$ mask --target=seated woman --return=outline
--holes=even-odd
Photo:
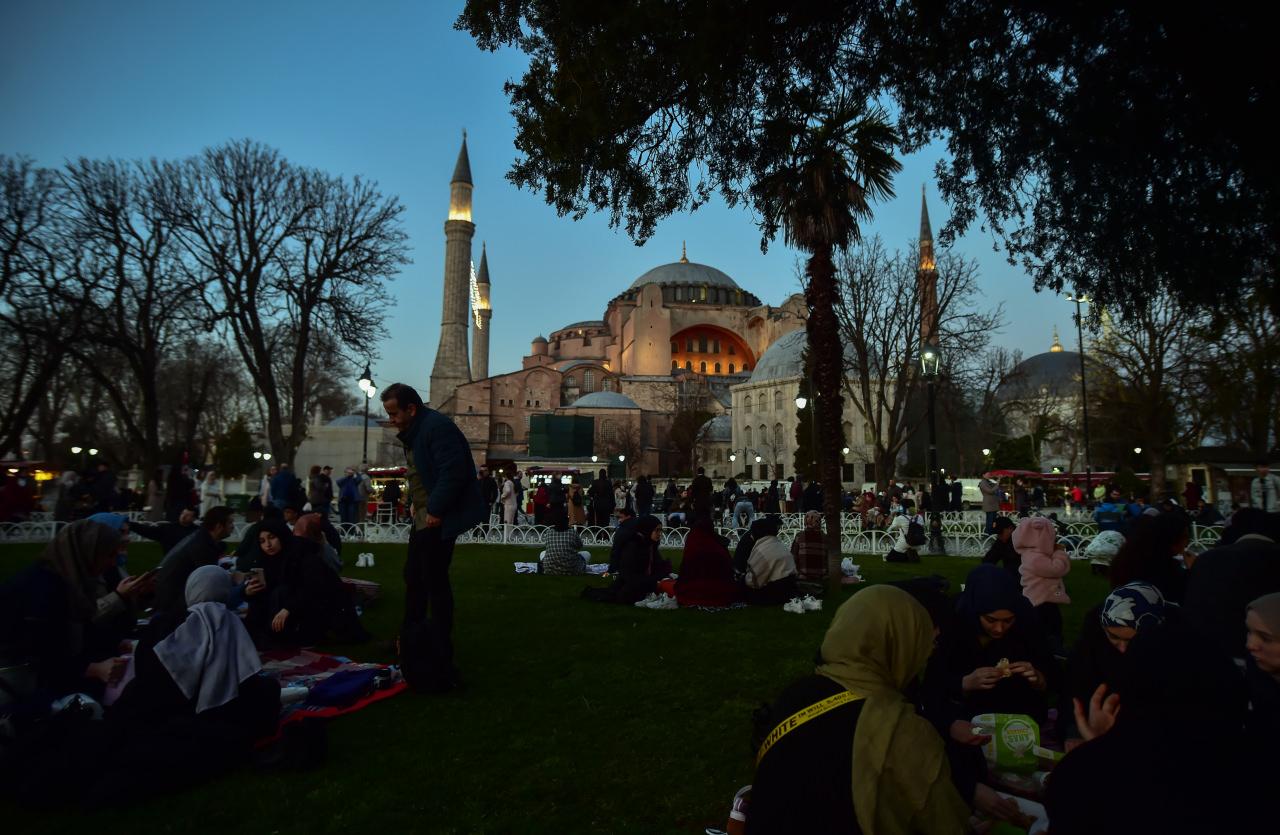
[[[926,701],[932,704],[951,704],[952,718],[965,720],[982,713],[1023,713],[1043,722],[1047,714],[1046,673],[1051,669],[1052,657],[1032,610],[1016,582],[1002,567],[981,564],[967,576],[964,590],[957,600],[955,626],[942,634],[925,678]]]
[[[281,520],[263,520],[259,535],[259,543],[263,564],[261,583],[251,582],[244,590],[250,602],[247,624],[258,643],[296,646],[316,643],[332,632],[342,639],[356,641],[366,640],[368,635],[359,622],[349,593],[337,575],[321,556],[319,543],[293,535]]]
[[[997,565],[1003,568],[1015,578],[1020,578],[1019,569],[1021,565],[1021,557],[1010,542],[1016,525],[1009,517],[998,516],[993,525],[994,540],[983,558],[983,563]]]
[[[0,587],[0,661],[5,666],[30,667],[38,693],[24,693],[28,697],[46,699],[80,691],[99,699],[108,683],[116,682],[125,672],[126,658],[117,657],[119,638],[113,630],[101,631],[93,625],[98,612],[96,596],[100,576],[116,565],[120,535],[112,528],[85,519],[63,526],[38,560]],[[116,592],[128,598],[140,578],[127,577],[117,585]]]
[[[791,552],[795,562],[798,579],[803,580],[821,581],[826,579],[828,572],[826,546],[822,529],[822,514],[811,510],[804,515],[804,527],[796,536],[791,545]]]
[[[777,536],[778,529],[776,518],[761,533],[756,539],[749,555],[747,570],[743,579],[742,596],[745,602],[754,605],[775,605],[785,603],[797,594],[797,578],[795,561],[786,545]]]
[[[1201,634],[1172,623],[1136,633],[1127,650],[1122,696],[1108,695],[1103,687],[1086,703],[1076,702],[1076,720],[1086,741],[1074,749],[1056,766],[1047,787],[1046,803],[1054,835],[1130,835],[1134,833],[1177,833],[1240,832],[1257,830],[1256,822],[1272,818],[1258,806],[1270,800],[1259,774],[1249,766],[1250,749],[1268,766],[1276,751],[1247,743],[1241,730],[1246,716],[1243,683],[1231,660]],[[1124,802],[1117,802],[1116,791],[1122,791]]]
[[[1110,693],[1117,693],[1121,690],[1128,645],[1138,633],[1162,625],[1175,608],[1169,607],[1158,589],[1147,583],[1132,583],[1113,590],[1103,603],[1086,613],[1078,642],[1069,660],[1065,703],[1058,713],[1064,721],[1070,716],[1072,699],[1077,699],[1086,704],[1100,685],[1106,684]],[[1076,729],[1071,727],[1062,736],[1077,736]]]
[[[821,663],[814,672],[784,690],[756,729],[757,764],[746,822],[747,833],[966,833],[969,808],[952,783],[942,738],[903,695],[903,690],[916,679],[930,656],[935,631],[928,612],[905,591],[885,584],[860,590],[839,608],[821,645]],[[796,725],[787,721],[803,710],[809,713],[808,721]]]
[[[775,517],[761,517],[753,520],[749,529],[744,533],[740,531],[738,542],[734,551],[733,564],[735,579],[742,580],[748,571],[750,554],[758,538],[767,535],[776,535],[779,526]]]
[[[590,559],[590,554],[585,548],[577,532],[569,527],[567,514],[563,509],[550,512],[555,517],[551,520],[553,527],[544,534],[544,543],[546,547],[539,555],[538,573],[549,575],[580,575],[586,573],[586,566]]]
[[[684,606],[698,606],[721,607],[732,605],[738,598],[738,587],[734,580],[733,563],[726,545],[715,533],[710,519],[704,517],[696,522],[687,534],[679,575],[675,585],[677,602]]]
[[[622,543],[618,559],[617,581],[598,599],[627,604],[634,603],[645,598],[656,590],[658,581],[671,574],[671,563],[660,556],[659,548],[662,530],[661,522],[655,516],[646,515],[637,519],[626,541]]]
[[[112,709],[113,718],[130,717],[147,723],[192,716],[211,721],[224,721],[239,731],[244,745],[273,733],[279,720],[279,685],[275,680],[257,675],[261,668],[260,657],[242,621],[226,608],[234,585],[227,571],[217,566],[202,566],[191,573],[184,589],[188,607],[185,619],[157,643],[139,642],[135,656],[135,676]]]
[[[157,572],[146,572],[138,576],[135,582],[122,585],[122,581],[127,577],[126,562],[129,537],[129,522],[122,514],[104,512],[90,515],[87,520],[106,526],[116,532],[119,538],[116,560],[103,574],[99,575],[95,593],[97,610],[93,622],[95,627],[109,643],[113,636],[117,643],[134,633],[142,601],[155,591]]]

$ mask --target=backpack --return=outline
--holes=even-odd
[[[414,690],[431,693],[445,692],[453,686],[452,668],[446,636],[428,620],[424,620],[403,629],[400,640],[400,655],[401,669],[405,680]]]
[[[908,526],[905,537],[906,543],[912,547],[919,547],[924,545],[927,541],[923,527],[918,521],[911,521]]]

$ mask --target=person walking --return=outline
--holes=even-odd
[[[1265,461],[1259,461],[1256,465],[1257,476],[1252,480],[1250,490],[1251,505],[1268,513],[1280,512],[1280,477],[1270,473],[1269,463]]]
[[[453,670],[452,632],[454,616],[454,598],[448,574],[456,538],[485,520],[487,512],[475,473],[469,442],[453,420],[424,404],[419,393],[407,384],[394,383],[382,392],[381,401],[405,451],[409,491],[413,506],[413,520],[404,572],[406,595],[401,637],[413,627],[415,634],[424,623],[430,620],[441,661]],[[449,685],[458,683],[454,672]]]
[[[200,496],[201,519],[213,508],[222,504],[223,492],[222,486],[215,470],[210,469],[201,483]]]

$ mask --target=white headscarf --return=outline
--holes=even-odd
[[[228,572],[217,566],[203,566],[192,572],[184,589],[189,615],[175,631],[155,646],[156,655],[186,698],[197,698],[196,713],[226,704],[239,695],[239,684],[261,670],[260,657],[243,623],[225,607],[233,586]]]

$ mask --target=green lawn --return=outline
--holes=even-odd
[[[263,774],[245,770],[181,795],[146,800],[124,812],[92,816],[68,812],[36,815],[0,806],[6,831],[263,832],[701,832],[705,826],[723,826],[732,794],[752,778],[752,753],[748,747],[751,711],[808,670],[837,601],[828,601],[823,612],[793,615],[774,608],[714,613],[646,610],[586,602],[577,597],[584,584],[601,580],[515,575],[512,561],[536,559],[536,549],[497,546],[460,546],[455,554],[452,576],[458,600],[455,639],[466,690],[441,697],[406,694],[331,723],[327,764],[307,773]],[[383,583],[383,598],[365,613],[365,622],[377,639],[366,646],[327,648],[363,659],[383,661],[401,611],[403,545],[344,547],[349,565],[362,549],[375,553],[378,567],[347,572]],[[926,557],[920,565],[886,565],[877,558],[855,559],[870,582],[937,573],[959,585],[976,560]],[[1074,603],[1065,613],[1068,642],[1077,634],[1081,615],[1106,593],[1106,584],[1077,562],[1067,584]],[[0,546],[0,580],[40,554],[40,545]],[[133,545],[130,568],[148,567],[160,559],[156,546]]]

